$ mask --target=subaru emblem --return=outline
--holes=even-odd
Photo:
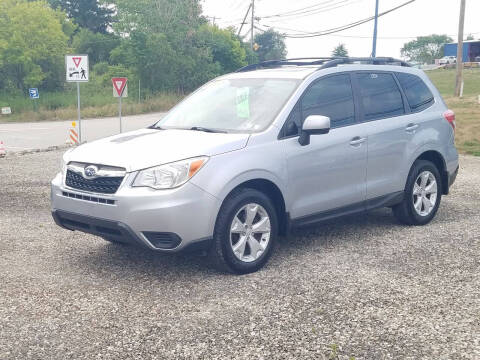
[[[93,165],[88,165],[90,166],[85,167],[84,172],[86,178],[94,178],[96,175],[98,171],[98,169],[97,167]]]

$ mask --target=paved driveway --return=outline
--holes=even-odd
[[[71,121],[46,121],[44,122],[22,123],[0,123],[0,140],[4,142],[7,152],[15,152],[36,149],[44,149],[53,146],[65,145],[68,131],[71,126]],[[119,120],[117,116],[110,118],[88,119],[82,121],[82,137],[83,141],[91,141],[119,133]],[[147,114],[122,117],[123,131],[127,131],[134,130],[148,126],[159,120],[163,117],[164,113],[152,113]]]

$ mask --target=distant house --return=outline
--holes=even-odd
[[[468,40],[463,42],[463,62],[475,62],[475,57],[480,56],[480,40]],[[448,43],[444,45],[444,56],[457,56],[458,43]]]

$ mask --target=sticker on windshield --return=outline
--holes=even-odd
[[[238,88],[236,94],[236,103],[237,117],[242,118],[247,118],[247,120],[250,116],[250,113],[249,108],[250,110],[249,101],[249,87],[245,87],[241,88]]]

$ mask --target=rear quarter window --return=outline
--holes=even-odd
[[[397,78],[403,88],[412,112],[418,112],[422,111],[434,104],[434,97],[430,90],[421,78],[415,75],[404,73],[396,73]]]
[[[388,73],[362,72],[357,74],[357,76],[364,113],[364,120],[367,121],[382,119],[401,115],[405,114],[402,96],[399,88],[392,74]]]

